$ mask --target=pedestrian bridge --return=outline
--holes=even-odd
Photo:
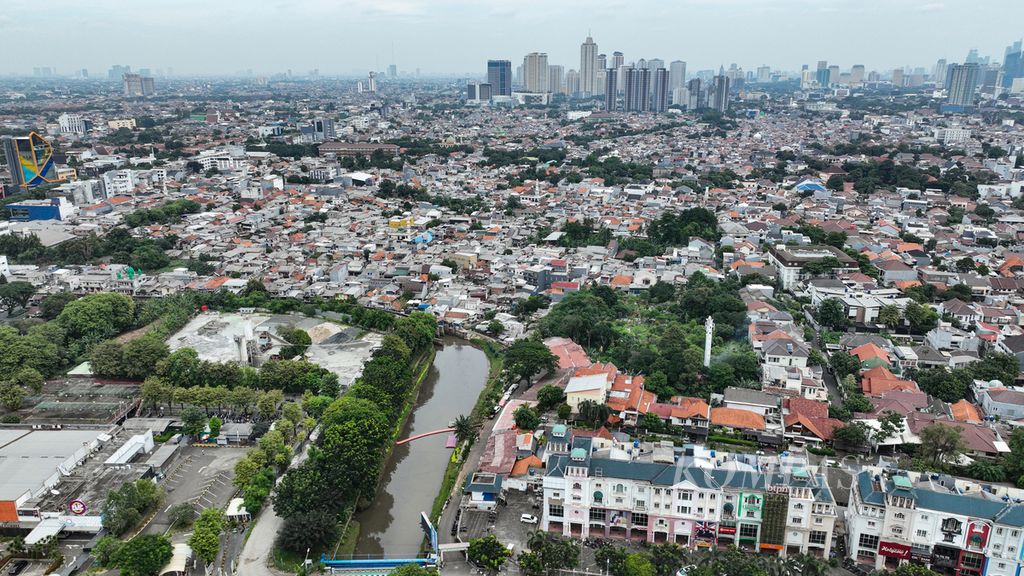
[[[450,433],[455,431],[455,428],[449,427],[428,432],[416,435],[396,442],[396,445],[401,445],[421,438],[444,433]]]

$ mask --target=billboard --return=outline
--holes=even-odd
[[[28,136],[4,139],[4,150],[14,182],[24,188],[30,188],[46,183],[58,181],[56,176],[53,155],[53,149],[49,142],[35,132],[31,132]]]
[[[421,512],[421,516],[420,521],[426,537],[430,544],[430,548],[434,554],[438,554],[438,538],[436,529],[425,512]]]

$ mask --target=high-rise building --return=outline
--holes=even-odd
[[[840,81],[840,70],[838,65],[831,65],[828,67],[829,77],[829,84],[838,84]]]
[[[824,60],[817,62],[815,78],[817,84],[822,87],[826,87],[830,85],[828,62]]]
[[[152,77],[146,77],[136,74],[126,73],[123,77],[123,92],[125,97],[147,97],[155,94],[155,83]]]
[[[721,74],[713,78],[713,96],[709,96],[709,103],[710,107],[722,113],[728,111],[729,99],[729,93],[731,81],[727,75]]]
[[[571,69],[566,72],[566,92],[569,94],[576,94],[580,92],[580,78],[579,73],[576,69]]]
[[[770,82],[771,76],[771,68],[766,65],[757,68],[755,78],[756,82],[761,83],[766,83]]]
[[[1015,79],[1024,78],[1024,49],[1022,49],[1022,41],[1017,41],[1006,49],[1003,63],[1002,88],[1007,89],[1011,88]]]
[[[392,79],[397,78],[398,73],[397,72],[397,64],[389,64],[387,71],[387,76]]]
[[[655,59],[651,59],[647,61],[647,68],[653,71],[657,70],[659,68],[664,68],[665,66],[664,60],[656,58]]]
[[[492,99],[492,85],[489,83],[471,82],[467,84],[467,89],[466,98],[470,101],[486,101]]]
[[[526,92],[537,93],[542,93],[549,92],[548,82],[549,76],[547,54],[543,53],[534,52],[526,55],[523,65],[523,73],[524,77],[523,82]],[[583,77],[581,73],[581,85],[583,81]]]
[[[947,106],[961,110],[972,106],[975,92],[979,81],[980,66],[976,63],[951,64],[951,80],[946,102]]]
[[[130,66],[117,65],[113,65],[108,72],[108,79],[116,81],[123,79],[123,76],[131,72]]]
[[[605,88],[605,74],[608,62],[606,54],[600,53],[597,57],[597,65],[595,79],[595,95],[603,95]]]
[[[627,76],[625,85],[624,110],[628,112],[645,112],[649,110],[650,104],[650,70],[645,68],[632,68],[627,70]]]
[[[904,72],[904,68],[897,68],[892,71],[892,77],[891,82],[893,86],[902,87],[905,83]]]
[[[377,90],[376,72],[371,70],[368,74],[368,80],[366,88],[367,92],[376,92]]]
[[[686,78],[686,62],[677,60],[670,63],[669,71],[670,75],[670,89],[674,90],[685,86]]]
[[[580,66],[579,70],[581,83],[581,92],[585,95],[590,95],[596,93],[597,89],[595,85],[597,74],[598,64],[597,60],[598,48],[597,44],[592,39],[589,35],[581,45],[580,58]]]
[[[304,137],[314,142],[323,142],[335,139],[337,136],[334,120],[330,118],[319,117],[312,120],[309,125],[300,129]]]
[[[688,82],[687,86],[688,96],[687,108],[690,110],[697,110],[706,107],[702,94],[701,86],[702,82],[700,78],[694,78]]]
[[[933,68],[932,75],[932,81],[938,85],[944,85],[947,68],[947,61],[944,59],[939,59]]]
[[[605,111],[612,111],[617,110],[617,101],[618,69],[614,68],[610,68],[605,71],[605,83],[606,85],[604,90],[605,102]]]
[[[560,65],[548,65],[548,83],[549,91],[553,93],[564,93],[564,66]]]
[[[624,65],[624,57],[623,53],[619,51],[614,51],[612,57],[610,67],[617,70]]]
[[[78,114],[63,113],[58,118],[61,134],[76,134],[80,135],[85,134],[89,127],[89,122]]]
[[[850,74],[850,85],[858,85],[863,84],[865,75],[865,69],[864,65],[858,65],[860,64],[852,66]]]
[[[487,67],[487,81],[491,85],[493,95],[498,96],[511,96],[512,92],[512,81],[511,62],[508,60],[488,60]]]
[[[651,110],[657,113],[663,113],[667,110],[669,103],[669,71],[663,67],[659,67],[653,72],[652,101]]]

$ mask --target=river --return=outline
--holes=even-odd
[[[381,487],[372,505],[356,515],[361,529],[355,552],[356,557],[385,555],[389,557],[413,557],[420,549],[424,535],[420,525],[420,512],[430,513],[434,500],[438,493],[452,450],[445,448],[448,434],[438,434],[395,447],[385,465]],[[415,405],[399,436],[404,438],[445,427],[459,415],[469,415],[487,381],[489,366],[486,354],[462,340],[446,338],[443,348],[437,352],[427,379],[421,385]]]

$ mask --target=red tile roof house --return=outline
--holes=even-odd
[[[796,397],[783,399],[785,437],[797,444],[810,443],[818,443],[831,441],[834,430],[843,426],[845,422],[828,416],[828,403]]]

